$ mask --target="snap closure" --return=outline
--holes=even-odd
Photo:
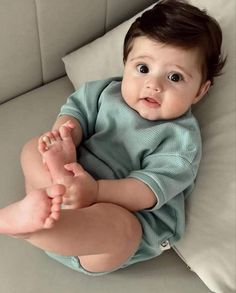
[[[169,241],[167,240],[166,240],[161,243],[160,247],[162,251],[167,250],[171,248],[170,245]]]

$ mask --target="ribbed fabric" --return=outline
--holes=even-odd
[[[153,236],[165,235],[172,244],[181,237],[184,231],[184,200],[193,188],[201,156],[201,138],[198,123],[189,110],[185,115],[170,121],[150,121],[143,118],[126,104],[121,95],[121,78],[114,78],[105,80],[86,83],[77,91],[69,97],[66,104],[62,106],[60,115],[67,114],[78,119],[83,130],[83,141],[78,150],[78,160],[91,175],[98,179],[103,178],[111,179],[131,177],[139,179],[151,188],[157,198],[157,204],[152,209],[138,212],[148,219],[143,225],[153,225]]]

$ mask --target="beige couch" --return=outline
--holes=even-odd
[[[191,0],[194,4],[205,7],[218,19],[222,26],[225,35],[224,48],[229,57],[224,76],[217,79],[215,87],[211,90],[207,99],[193,110],[200,121],[203,139],[203,157],[195,191],[187,204],[187,223],[186,236],[173,249],[165,251],[159,258],[139,264],[103,277],[89,277],[70,270],[49,258],[40,250],[23,241],[0,235],[0,292],[9,293],[29,293],[33,292],[54,293],[96,292],[107,293],[129,292],[202,293],[208,292],[231,293],[236,292],[235,275],[235,139],[235,23],[235,0]],[[0,148],[1,173],[0,180],[0,208],[22,198],[24,194],[24,184],[19,159],[21,148],[28,139],[50,128],[62,104],[68,95],[84,81],[122,74],[122,63],[121,50],[124,34],[132,20],[128,20],[115,28],[120,23],[155,2],[150,0],[95,0],[91,1],[79,0],[0,0],[0,135],[1,139]]]

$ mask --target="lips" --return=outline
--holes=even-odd
[[[151,97],[146,97],[142,99],[142,102],[147,106],[152,108],[156,108],[161,106],[161,104],[155,99]]]

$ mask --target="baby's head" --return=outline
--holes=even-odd
[[[135,38],[141,36],[145,36],[163,43],[188,50],[198,48],[200,52],[200,61],[202,65],[203,80],[210,80],[212,85],[214,81],[214,77],[219,76],[226,60],[221,56],[222,32],[220,27],[216,20],[203,11],[183,1],[173,0],[164,0],[159,2],[153,8],[143,13],[141,17],[137,18],[135,22],[131,26],[125,37],[124,45],[123,58],[125,63],[132,48]]]
[[[161,0],[152,9],[143,13],[141,17],[137,18],[130,28],[126,35],[124,43],[124,53],[123,57],[125,66],[124,77],[122,83],[122,93],[127,103],[145,118],[150,120],[163,119],[170,119],[178,117],[185,113],[192,104],[200,100],[214,82],[214,78],[220,74],[225,62],[225,58],[221,55],[222,33],[219,24],[205,12],[183,1],[171,0]],[[133,89],[129,90],[132,85],[137,89],[137,84],[140,85],[141,97],[143,107],[150,112],[160,111],[165,106],[164,99],[169,95],[183,96],[182,100],[183,106],[172,104],[160,115],[141,113],[138,107],[128,101],[133,98],[129,96]],[[171,107],[178,107],[177,111],[172,112]],[[185,101],[189,94],[190,99]]]

